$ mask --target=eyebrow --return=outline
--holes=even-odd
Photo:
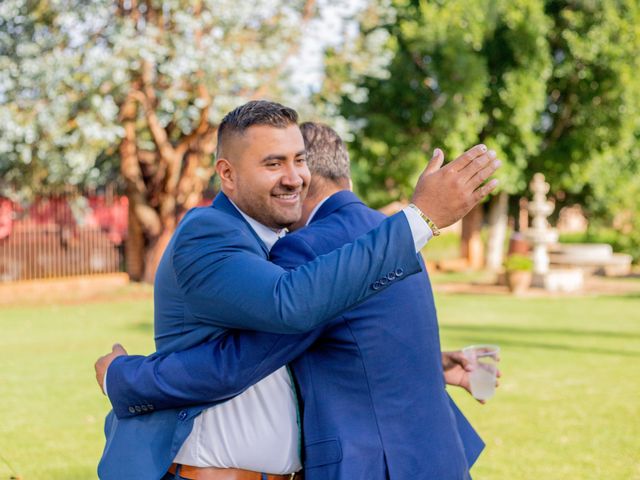
[[[286,160],[286,155],[280,154],[272,154],[265,157],[260,161],[263,162],[267,162],[271,160]],[[295,156],[296,157],[303,155],[306,155],[306,150],[301,150],[296,153]]]

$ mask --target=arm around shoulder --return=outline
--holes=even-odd
[[[267,261],[250,245],[249,238],[219,234],[210,238],[203,235],[192,234],[176,242],[173,259],[176,278],[191,314],[203,321],[229,328],[242,328],[279,333],[299,333],[313,329],[395,282],[420,271],[411,230],[404,214],[400,213],[387,219],[377,228],[348,245],[289,271]]]

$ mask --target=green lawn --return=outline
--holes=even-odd
[[[473,343],[498,343],[502,348],[503,381],[496,397],[483,407],[461,392],[454,392],[455,398],[487,442],[487,448],[473,470],[474,480],[585,479],[640,480],[640,297],[627,297],[527,299],[499,296],[437,295],[443,347],[452,349]],[[102,420],[109,404],[96,387],[92,365],[97,355],[106,352],[114,340],[121,340],[132,352],[145,353],[151,351],[151,303],[149,299],[115,300],[81,305],[32,306],[0,308],[0,480],[7,480],[15,473],[25,480],[92,479],[103,443]]]
[[[120,340],[133,352],[146,353],[152,351],[152,302],[147,299],[78,305],[0,308],[0,326],[2,334],[0,340],[0,480],[8,480],[15,472],[24,480],[83,480],[97,478],[96,467],[104,441],[102,431],[103,419],[109,407],[108,400],[99,391],[94,377],[93,364],[97,356],[108,352],[114,340]]]

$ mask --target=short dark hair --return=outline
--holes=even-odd
[[[279,103],[263,100],[256,100],[244,104],[227,113],[218,127],[217,140],[217,156],[219,157],[223,143],[234,134],[242,134],[249,128],[256,125],[263,125],[272,126],[278,128],[285,128],[291,125],[297,125],[298,121],[298,115],[296,111]]]
[[[305,146],[307,153],[307,164],[312,175],[317,175],[335,181],[341,179],[350,179],[350,161],[348,152],[345,144],[338,134],[332,128],[325,124],[312,122],[304,122],[300,127],[305,142]]]

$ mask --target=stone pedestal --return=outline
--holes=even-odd
[[[534,274],[532,285],[535,287],[543,288],[548,291],[552,292],[573,293],[581,291],[584,286],[584,272],[580,269],[576,268],[556,269],[555,268],[544,274]]]
[[[632,258],[629,254],[613,253],[612,247],[608,244],[560,244],[551,249],[550,257],[550,261],[554,269],[557,267],[576,267],[588,273],[594,273],[603,274],[607,276],[622,276],[629,275],[631,271]]]

